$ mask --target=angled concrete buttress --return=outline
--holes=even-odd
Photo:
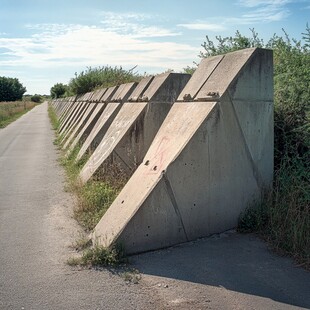
[[[143,161],[95,228],[92,237],[97,242],[106,246],[116,243],[122,243],[129,254],[153,250],[221,232],[236,227],[240,213],[255,200],[259,200],[263,191],[272,187],[273,171],[273,72],[272,51],[263,49],[245,49],[219,57],[204,59],[191,80],[199,82],[200,66],[210,69],[210,75],[200,88],[189,82],[186,88],[172,108],[157,134]]]
[[[84,94],[77,98],[72,107],[71,110],[61,124],[59,130],[59,134],[64,134],[64,133],[69,125],[70,125],[72,121],[79,112],[84,106],[87,102],[87,100],[88,94]]]
[[[62,119],[60,117],[60,122],[59,133],[61,132],[63,128],[72,116],[76,109],[81,107],[81,103],[83,103],[83,100],[85,96],[85,93],[84,95],[76,96],[75,100],[71,102],[71,104],[68,110],[67,111],[66,115],[63,116]]]
[[[190,78],[190,74],[170,73],[165,73],[154,77],[146,89],[141,93],[135,93],[129,98],[129,102],[124,103],[102,140],[81,171],[80,176],[83,183],[87,182],[92,175],[100,168],[103,168],[105,174],[109,173],[113,164],[114,169],[120,169],[120,171],[126,178],[130,177],[137,167],[142,161],[150,145],[163,121],[167,115],[171,107]]]
[[[80,109],[71,120],[67,127],[63,132],[63,136],[61,142],[61,144],[64,144],[74,129],[79,123],[79,122],[83,117],[85,113],[90,105],[90,100],[93,94],[92,92],[88,92],[85,97],[85,101],[81,104],[81,108]]]
[[[109,89],[105,88],[101,88],[103,89],[99,89],[99,91],[96,96],[91,99],[95,101],[96,105],[96,106],[94,110],[91,114],[85,125],[84,125],[75,138],[72,143],[69,147],[67,152],[66,155],[69,156],[75,147],[75,146],[80,145],[82,144],[90,133],[93,128],[106,107],[107,103],[102,100],[102,99]]]
[[[100,117],[89,135],[86,139],[81,148],[78,154],[77,153],[76,161],[78,161],[91,149],[95,149],[100,142],[109,127],[122,106],[123,104],[129,97],[136,88],[138,83],[126,83],[128,84],[123,84],[118,87],[109,101]]]
[[[66,116],[69,112],[74,104],[76,98],[75,96],[73,97],[69,97],[67,101],[67,103],[62,112],[59,118],[59,122],[61,123],[62,121]]]
[[[67,149],[68,147],[72,142],[72,141],[83,128],[86,124],[88,120],[91,116],[97,105],[98,100],[99,101],[97,97],[99,96],[99,100],[101,98],[106,90],[107,89],[104,89],[100,90],[94,91],[91,97],[89,97],[89,104],[87,108],[82,116],[72,130],[70,135],[63,146],[63,149]]]

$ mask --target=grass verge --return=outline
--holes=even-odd
[[[108,267],[106,266],[113,267],[118,266],[121,264],[126,262],[125,256],[123,251],[119,248],[115,247],[107,248],[100,245],[94,245],[94,246],[84,249],[81,256],[77,257],[72,257],[67,261],[68,265],[73,266],[96,267],[101,266]]]
[[[56,133],[56,137],[54,142],[62,152],[60,162],[66,171],[67,181],[66,190],[72,192],[77,199],[74,208],[74,217],[84,229],[86,232],[90,232],[97,224],[117,195],[120,189],[112,186],[108,181],[98,178],[91,180],[85,184],[82,184],[79,179],[79,172],[90,156],[85,156],[78,162],[74,161],[80,149],[80,145],[77,145],[69,154],[62,150],[60,146],[61,139],[57,133],[59,126],[59,122],[56,113],[51,105],[48,111],[52,126]],[[75,249],[82,252],[80,256],[71,258],[66,262],[72,266],[76,265],[83,266],[117,266],[125,261],[124,251],[119,247],[115,247],[107,248],[97,244],[92,246],[89,239],[81,238],[76,241]]]
[[[17,101],[15,102],[0,102],[0,128],[4,128],[5,127],[16,120],[37,105],[36,103],[29,101]]]
[[[279,253],[293,257],[298,263],[308,269],[310,269],[310,177],[310,170],[304,165],[302,161],[295,159],[292,163],[288,165],[288,161],[284,161],[276,172],[273,191],[264,199],[262,204],[255,206],[257,207],[247,209],[240,217],[238,229],[241,232],[257,232],[275,248]]]

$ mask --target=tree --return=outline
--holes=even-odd
[[[0,76],[0,101],[12,101],[21,100],[23,96],[23,94],[27,91],[25,87],[21,84],[17,78],[11,78],[2,76],[1,78]]]
[[[64,96],[68,88],[68,86],[61,83],[56,83],[50,90],[51,96],[53,99],[60,98]]]
[[[42,101],[42,96],[37,94],[36,94],[32,96],[31,97],[31,101],[37,103],[41,103]]]

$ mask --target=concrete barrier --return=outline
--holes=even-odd
[[[129,83],[127,84],[123,84],[118,87],[105,108],[102,114],[99,118],[91,132],[83,144],[77,156],[76,161],[78,161],[92,148],[94,149],[100,142],[109,127],[122,106],[123,104],[129,97],[137,86],[137,83]]]
[[[143,81],[138,89],[121,108],[102,140],[81,171],[80,176],[83,183],[87,182],[92,175],[100,168],[104,168],[106,175],[116,163],[117,169],[121,169],[122,173],[128,177],[134,172],[137,167],[142,161],[151,143],[168,112],[182,90],[190,78],[190,74],[165,73],[152,78],[147,87],[143,87],[147,84]]]
[[[80,123],[78,122],[82,119],[90,104],[90,100],[93,94],[93,92],[90,92],[86,94],[85,95],[84,101],[81,104],[81,105],[80,109],[76,112],[72,118],[67,124],[67,125],[62,132],[62,137],[61,144],[65,143],[66,140],[69,136],[73,130],[76,125]]]
[[[95,109],[102,96],[103,96],[107,89],[105,87],[104,89],[100,89],[91,93],[88,100],[89,105],[88,106],[83,115],[81,115],[79,120],[76,123],[69,136],[63,146],[63,149],[66,149],[70,145],[72,141],[85,125]]]
[[[73,120],[82,108],[86,106],[85,105],[87,102],[87,98],[89,95],[88,93],[78,97],[72,106],[69,113],[68,114],[63,120],[59,128],[59,134],[63,134],[66,131],[67,127],[71,124]]]
[[[72,97],[66,98],[63,98],[64,102],[64,108],[63,106],[62,111],[59,116],[59,123],[62,124],[64,119],[65,119],[72,109],[75,102],[76,96]]]
[[[100,89],[98,94],[91,99],[95,101],[96,105],[96,106],[94,110],[91,114],[87,122],[86,123],[79,132],[68,149],[66,156],[69,156],[77,144],[78,145],[83,144],[85,140],[87,136],[88,136],[98,120],[105,108],[107,103],[102,99],[107,91],[108,93],[108,88],[102,88],[104,89]],[[110,96],[112,96],[111,93]]]
[[[254,48],[235,52],[203,60],[199,67],[162,124],[143,161],[95,228],[92,237],[97,243],[107,246],[117,243],[122,243],[129,254],[157,249],[217,233],[236,227],[239,215],[246,207],[261,199],[261,193],[272,186],[273,172],[273,74],[272,51]]]

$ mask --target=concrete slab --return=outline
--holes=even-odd
[[[92,102],[91,102],[83,115],[74,127],[70,135],[67,139],[64,145],[63,144],[63,149],[67,149],[73,140],[82,128],[83,128],[90,117],[96,106],[96,103]]]
[[[60,124],[61,124],[63,120],[68,114],[69,112],[70,114],[71,109],[73,106],[75,102],[75,95],[74,97],[70,97],[68,101],[68,103],[60,116],[59,119]]]
[[[81,118],[82,118],[90,103],[86,101],[86,102],[81,103],[80,108],[81,109],[76,110],[76,111],[72,116],[71,118],[64,127],[61,133],[63,136],[61,143],[63,143],[70,134],[70,133],[73,129],[78,123]]]
[[[100,100],[100,102],[110,102],[114,94],[118,88],[118,86],[112,86],[114,87],[109,87]]]
[[[105,102],[109,97],[112,102],[108,103],[103,113],[99,118],[93,129],[83,144],[77,156],[76,160],[78,161],[82,158],[84,154],[92,148],[95,149],[100,142],[109,127],[120,109],[124,101],[122,100],[127,100],[137,85],[137,83],[126,83],[128,84],[123,84],[118,87],[109,88],[101,100]]]
[[[69,148],[66,155],[69,156],[71,152],[72,152],[76,145],[82,145],[85,141],[87,137],[90,133],[94,127],[99,118],[102,114],[106,106],[106,103],[97,103],[96,107],[90,116],[88,120],[84,126],[77,135],[72,143]]]
[[[131,176],[133,172],[141,162],[158,130],[169,111],[173,103],[190,78],[188,74],[167,73],[156,76],[152,79],[148,78],[141,83],[143,87],[138,87],[144,92],[140,94],[135,93],[136,100],[147,100],[147,102],[131,102],[125,103],[104,136],[99,145],[83,168],[80,174],[82,182],[87,182],[92,175],[102,166],[105,166],[104,170],[109,171],[109,165],[117,164],[124,175]],[[145,85],[149,85],[146,89]]]
[[[66,124],[67,123],[71,121],[73,117],[77,110],[76,110],[77,108],[80,109],[83,103],[87,102],[84,99],[89,95],[83,94],[85,95],[76,96],[76,101],[75,99],[74,103],[70,109],[69,113],[67,115],[60,124],[59,131],[59,132],[63,131],[63,128]]]
[[[222,60],[224,56],[222,55],[218,55],[218,56],[202,59],[199,65],[199,66],[194,73],[192,77],[180,94],[178,98],[178,101],[189,101],[195,98],[201,88],[207,80],[218,65]]]
[[[59,130],[60,135],[64,133],[64,132],[71,122],[72,120],[79,111],[83,106],[86,103],[78,101],[73,104],[71,109],[67,116],[65,117],[63,121],[60,125]]]
[[[272,186],[273,170],[273,78],[272,51],[261,49],[250,49],[225,55],[211,74],[196,97],[201,97],[204,101],[178,102],[174,104],[151,145],[143,161],[96,227],[91,237],[107,247],[114,243],[121,243],[129,254],[152,250],[195,239],[230,229],[236,226],[240,212],[255,201],[259,201],[263,192]],[[218,96],[212,101],[209,92],[218,92]],[[222,74],[220,79],[217,70]],[[227,66],[225,71],[223,65]]]
[[[151,76],[146,77],[141,80],[130,96],[129,95],[128,101],[132,102],[133,101],[138,101],[142,100],[142,95],[148,87],[154,78],[155,77],[151,75]]]
[[[128,99],[132,92],[138,84],[139,83],[133,82],[132,83],[128,83],[120,85],[118,89],[116,91],[111,100],[113,102],[124,102]]]
[[[94,94],[91,99],[92,102],[100,102],[100,100],[103,96],[104,94],[107,90],[107,88],[102,88],[97,90],[96,90]]]

